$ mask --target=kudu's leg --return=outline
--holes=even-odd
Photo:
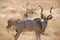
[[[36,32],[36,40],[41,40],[40,36],[40,32]]]
[[[15,36],[14,35],[14,40],[17,40],[21,33],[22,33],[21,29],[19,32],[17,29],[17,32]]]

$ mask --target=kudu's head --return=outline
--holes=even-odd
[[[52,15],[52,11],[53,7],[50,8],[50,16],[49,14],[46,18],[43,14],[43,9],[39,4],[39,6],[41,9],[41,14],[40,12],[41,16],[42,20],[43,18],[42,25],[42,31],[41,31],[43,35],[47,26],[48,20],[51,20],[53,16]]]
[[[40,9],[41,7],[41,11],[40,15],[41,13],[41,17],[47,24],[49,19],[50,20],[51,20],[53,16],[52,15],[52,11],[53,7],[50,8],[50,16],[49,14],[46,18],[43,14],[43,9],[39,4]]]

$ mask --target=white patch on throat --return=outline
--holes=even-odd
[[[41,19],[41,23],[42,22],[45,20]]]

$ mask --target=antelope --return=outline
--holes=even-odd
[[[25,19],[21,20],[23,19],[15,19],[17,20],[13,19],[9,19],[8,22],[7,30],[8,29],[9,30],[12,26],[12,25],[16,26],[17,33],[16,34],[14,37],[15,40],[17,40],[19,36],[24,30],[29,31],[34,31],[36,35],[37,39],[38,40],[40,39],[40,35],[44,32],[47,26],[48,22],[48,20],[52,19],[52,11],[53,7],[51,7],[50,12],[50,16],[49,14],[46,18],[42,13],[43,13],[43,9],[39,4],[39,6],[41,9],[41,14],[40,12],[41,16],[42,17],[40,18],[36,18],[32,20],[28,19],[24,20]],[[41,19],[42,18],[43,20],[45,21],[41,21]]]

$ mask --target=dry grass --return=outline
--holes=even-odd
[[[2,28],[0,28],[0,40],[14,40],[14,37],[9,33],[8,33],[6,29]]]

